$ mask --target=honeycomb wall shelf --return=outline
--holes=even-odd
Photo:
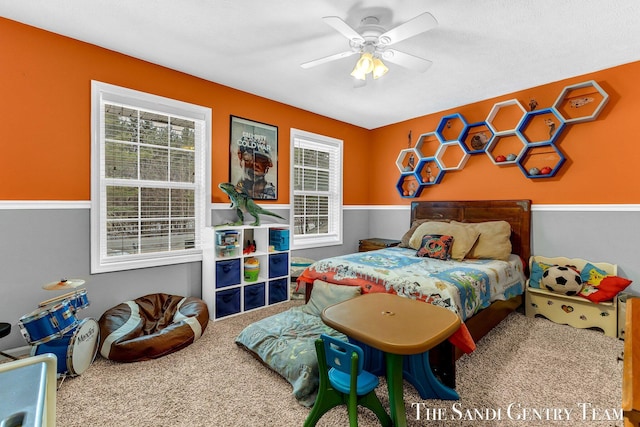
[[[516,165],[518,161],[524,153],[527,147],[527,143],[519,133],[513,131],[510,133],[502,133],[499,135],[495,135],[486,148],[485,152],[494,165],[501,166],[505,166]],[[504,160],[499,160],[500,158],[504,158]]]
[[[419,184],[419,179],[415,172],[401,174],[399,179],[396,184],[396,188],[402,198],[414,198],[420,196],[424,186]]]
[[[569,124],[595,120],[609,100],[608,94],[594,81],[590,81],[565,87],[555,102],[554,107],[563,118],[564,121]]]
[[[416,169],[416,176],[418,177],[418,181],[421,186],[428,186],[438,184],[442,179],[444,175],[443,169],[435,157],[428,157],[420,160]]]
[[[511,133],[517,130],[525,116],[527,111],[517,99],[512,99],[507,101],[499,102],[494,105],[486,119],[487,124],[495,135],[499,135]]]
[[[443,142],[440,137],[436,132],[431,132],[420,135],[416,143],[415,148],[420,158],[431,157],[435,156],[436,153],[440,146]]]
[[[461,170],[465,165],[470,156],[468,152],[462,148],[461,144],[457,141],[454,142],[442,143],[435,155],[436,159],[442,168],[443,171],[450,171]]]
[[[539,144],[544,145],[555,142],[558,139],[565,127],[564,119],[560,115],[553,107],[544,109],[532,111],[527,113],[517,129],[519,133],[528,144]]]
[[[449,115],[442,117],[440,122],[436,130],[437,133],[442,142],[448,142],[459,141],[468,123],[461,114],[457,113],[455,114]]]
[[[396,161],[396,165],[401,173],[412,172],[414,171],[418,161],[420,157],[417,151],[413,148],[408,148],[401,151]]]
[[[552,106],[536,110],[537,102],[532,97],[528,111],[518,99],[504,100],[493,105],[485,121],[469,124],[460,112],[442,116],[435,131],[422,133],[414,146],[401,150],[396,162],[400,175],[395,187],[402,198],[416,198],[426,188],[440,183],[446,172],[463,170],[470,156],[484,153],[496,167],[517,166],[528,179],[554,178],[567,159],[558,146],[559,138],[570,124],[595,120],[608,102],[609,96],[594,80],[564,87]]]
[[[564,155],[556,145],[552,143],[548,143],[543,145],[529,145],[519,159],[517,163],[525,177],[533,179],[548,178],[554,177],[566,159]]]
[[[475,154],[484,153],[488,144],[494,136],[493,132],[486,122],[480,122],[478,123],[470,124],[466,126],[460,138],[460,142],[463,149],[470,154]]]

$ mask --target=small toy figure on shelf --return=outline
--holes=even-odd
[[[584,98],[575,99],[570,101],[570,107],[573,108],[578,108],[583,106],[589,103],[594,101],[594,98],[590,97],[582,97]]]
[[[247,243],[244,249],[243,250],[243,254],[249,254],[255,252],[256,252],[256,246],[255,241],[254,239],[253,243],[249,240],[247,240]]]
[[[408,162],[408,166],[409,170],[413,170],[415,167],[415,157],[412,153],[409,157]]]
[[[556,124],[553,120],[549,119],[545,119],[545,124],[548,126],[549,130],[549,137],[552,137],[555,131],[556,125]]]
[[[533,98],[531,98],[529,103],[530,111],[534,111],[538,104],[538,102]]]

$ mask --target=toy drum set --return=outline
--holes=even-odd
[[[97,320],[90,318],[78,319],[76,315],[78,311],[87,307],[90,303],[85,289],[78,289],[55,298],[41,302],[38,309],[20,318],[18,322],[23,336],[28,343],[32,345],[31,356],[49,353],[57,355],[57,371],[58,377],[75,376],[82,374],[92,363],[97,353],[99,341],[99,326]],[[85,283],[81,280],[69,281],[64,280],[44,285],[43,288],[49,290],[74,288]]]

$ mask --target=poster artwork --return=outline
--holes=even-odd
[[[246,191],[251,198],[263,200],[277,200],[277,127],[255,122],[232,116],[231,121],[230,164],[230,181],[236,185],[237,189]]]

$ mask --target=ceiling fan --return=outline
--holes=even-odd
[[[300,66],[306,69],[340,59],[359,54],[360,56],[351,74],[356,80],[365,83],[367,75],[371,73],[375,80],[387,73],[388,69],[382,60],[387,61],[411,70],[422,72],[426,71],[433,63],[429,60],[391,48],[394,44],[427,31],[437,26],[437,21],[430,13],[426,12],[389,30],[385,30],[379,23],[379,19],[373,16],[368,16],[362,19],[358,29],[354,29],[343,20],[336,16],[322,17],[325,22],[347,38],[349,42],[350,49],[346,51],[304,63]]]

